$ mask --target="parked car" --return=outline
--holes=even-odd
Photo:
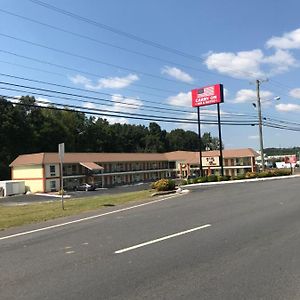
[[[74,190],[81,191],[93,191],[97,188],[95,187],[97,186],[89,184],[85,183],[84,183],[80,185],[75,187]]]

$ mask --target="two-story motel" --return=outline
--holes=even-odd
[[[162,178],[185,178],[189,175],[199,172],[199,153],[187,151],[175,151],[164,153],[65,153],[63,164],[63,186],[66,190],[71,189],[85,182],[92,184],[96,184],[100,187],[110,187],[116,185],[130,184],[140,182],[153,181]],[[60,161],[58,153],[37,153],[33,154],[26,154],[18,156],[10,165],[11,169],[11,176],[13,180],[24,180],[27,190],[34,192],[47,192],[60,190]],[[223,162],[225,175],[233,176],[255,170],[255,157],[259,154],[250,148],[240,149],[223,150]],[[220,174],[219,151],[206,151],[202,153],[202,166],[206,174]]]

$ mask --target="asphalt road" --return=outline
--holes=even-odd
[[[300,299],[300,200],[299,194],[300,178],[261,182],[243,183],[201,188],[193,187],[190,193],[153,203],[119,211],[59,227],[4,239],[3,237],[21,231],[17,229],[0,232],[0,299],[162,299]],[[35,224],[31,229],[40,227]]]

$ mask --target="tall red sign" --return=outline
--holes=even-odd
[[[195,107],[205,106],[224,102],[223,85],[221,84],[215,84],[217,85],[213,85],[200,88],[192,90],[192,106]]]

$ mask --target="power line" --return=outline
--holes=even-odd
[[[169,108],[163,108],[155,106],[147,105],[142,104],[144,107],[151,108],[158,108],[162,110],[178,112],[182,113],[186,113],[195,114],[195,111],[191,110],[177,109],[172,108],[177,105],[165,104],[158,102],[147,100],[136,98],[127,97],[125,99],[140,101],[167,107]],[[28,78],[2,73],[0,73],[0,76],[5,76],[5,77],[17,79],[31,82],[53,86],[61,88],[65,88],[69,89],[84,92],[88,92],[84,89],[72,87],[55,83],[49,82]],[[79,97],[84,98],[89,98],[95,100],[113,103],[117,103],[130,106],[137,106],[137,105],[114,100],[111,100],[103,98],[90,97],[88,96],[77,94],[66,93],[66,95]],[[46,89],[42,89],[26,85],[18,85],[7,82],[0,82],[3,84],[13,85],[15,86],[32,89],[45,91],[48,92],[59,92],[61,91]],[[89,91],[89,92],[102,95],[113,96],[117,98],[123,99],[126,97],[120,96],[114,95],[112,94],[93,91]],[[234,115],[240,117],[251,117],[251,115],[244,114],[238,113],[230,113],[230,116],[227,116],[226,113],[222,117],[231,117]],[[211,115],[208,113],[202,112],[203,115]]]
[[[191,84],[190,83],[178,81],[160,76],[142,71],[137,70],[130,68],[110,63],[97,59],[78,54],[64,50],[59,49],[45,45],[27,40],[13,36],[1,33],[0,32],[0,36],[11,39],[28,44],[45,49],[49,50],[69,56],[78,58],[89,61],[91,62],[100,64],[119,69],[123,69],[123,70],[136,73],[140,75],[142,75],[161,80],[178,83],[190,86],[195,86]]]
[[[107,25],[87,18],[68,11],[62,9],[44,2],[36,0],[28,0],[35,4],[37,4],[46,8],[60,13],[61,14],[66,15],[73,18],[109,31],[119,35],[124,36],[131,39],[150,46],[181,56],[194,60],[199,61],[199,57],[184,52],[179,50],[175,49],[169,47],[158,43],[154,41],[148,40],[127,32],[117,29]]]
[[[1,49],[0,48],[0,52],[11,55],[17,57],[44,64],[71,71],[88,75],[99,78],[99,77],[103,76],[101,75],[89,72],[74,68],[65,66],[60,64],[58,64],[43,60],[27,56],[13,52]],[[158,88],[156,87],[143,85],[135,83],[131,83],[133,85],[145,88],[164,92],[169,93],[177,93],[177,91],[164,89]],[[125,88],[128,90],[134,91],[131,89]],[[139,92],[137,91],[135,91],[135,92]]]
[[[27,69],[41,72],[55,75],[60,76],[65,78],[67,76],[64,74],[56,72],[48,71],[47,70],[34,67],[31,67],[26,65],[0,60],[0,63],[3,63],[8,64],[14,66],[21,67]],[[127,91],[136,92],[154,97],[161,98],[161,95],[151,93],[143,91],[136,90],[134,89],[126,88]],[[94,90],[89,90],[81,89],[87,92],[93,93],[106,94],[108,94],[107,93],[92,91]],[[100,77],[98,76],[96,74],[94,75],[90,74],[88,75]],[[15,55],[14,53],[6,53],[8,54]],[[3,52],[1,49],[0,50],[0,52]],[[27,57],[27,59],[31,59],[29,58]],[[17,55],[16,55],[17,57],[19,56]],[[83,72],[82,72],[80,73],[85,73]]]
[[[114,33],[142,43],[174,54],[191,59],[195,61],[199,62],[199,60],[204,60],[203,58],[172,48],[144,38],[142,38],[136,35],[120,30],[108,25],[90,19],[82,16],[49,4],[39,0],[28,0],[33,3],[44,7],[51,10],[78,20],[89,24],[106,30]],[[256,75],[252,72],[239,71],[231,69],[227,69],[228,71],[232,71],[239,74],[253,77]],[[222,74],[217,74],[220,76],[224,76],[232,78],[231,76]]]
[[[124,114],[124,113],[121,114],[117,112],[108,113],[96,112],[102,110],[94,109],[89,109],[84,107],[72,105],[60,104],[61,103],[48,102],[39,100],[35,102],[45,105],[49,105],[50,104],[59,106],[63,106],[65,108],[59,108],[51,106],[41,106],[33,104],[25,104],[17,102],[10,102],[15,105],[18,105],[32,107],[37,107],[45,109],[52,109],[63,110],[81,113],[86,113],[92,115],[106,116],[110,117],[114,117],[143,120],[152,121],[157,121],[171,123],[197,124],[197,121],[192,121],[189,119],[174,120],[174,118],[160,117],[144,117],[136,116],[131,113]],[[234,125],[238,126],[243,125],[253,125],[252,123],[248,123],[228,122],[222,122],[222,124],[227,125]],[[13,97],[6,95],[0,95],[0,97],[10,99],[17,100],[21,99],[18,97]],[[205,124],[215,125],[218,123],[215,121],[207,120],[202,122]],[[81,109],[79,110],[73,110],[76,109]]]
[[[63,108],[48,106],[47,107],[39,105],[33,104],[25,104],[17,102],[8,101],[14,105],[18,105],[32,107],[36,107],[44,109],[56,110],[60,110],[81,113],[86,113],[91,115],[95,115],[113,117],[119,117],[123,118],[143,120],[152,121],[157,121],[161,122],[174,123],[195,124],[198,122],[184,119],[175,121],[170,118],[166,118],[160,117],[159,118],[153,117],[140,117],[130,113],[126,114],[121,114],[117,112],[110,113],[97,112],[97,108],[92,110],[79,106],[62,104],[58,103],[42,101],[35,101],[44,105],[48,105],[50,104],[59,106],[63,106]],[[273,128],[286,130],[293,131],[300,131],[300,128],[295,127],[291,127],[279,125],[275,123],[265,122],[264,126]],[[231,122],[225,121],[220,122],[224,125],[243,126],[241,125],[247,126],[251,125],[252,126],[259,125],[253,122],[251,123],[238,123],[234,121]],[[20,97],[13,97],[6,95],[0,95],[0,97],[4,98],[18,100],[19,102]],[[211,124],[215,125],[218,123],[210,120],[206,120],[201,123],[206,124]],[[75,110],[79,108],[81,110]]]
[[[65,33],[97,43],[103,45],[121,50],[130,53],[148,58],[158,61],[170,64],[177,65],[177,66],[201,72],[212,75],[216,75],[216,73],[191,66],[164,59],[159,57],[147,54],[120,46],[99,40],[86,35],[81,34],[68,30],[46,23],[17,14],[11,12],[0,8],[0,12],[19,18],[33,23],[59,31]],[[219,75],[219,76],[223,76],[227,77],[227,76],[220,74]]]
[[[145,110],[137,104],[132,103],[128,103],[114,100],[110,100],[105,98],[100,98],[83,95],[72,93],[68,93],[50,89],[39,88],[31,86],[11,83],[9,82],[0,81],[0,84],[16,87],[20,88],[19,87],[27,89],[40,91],[44,92],[48,92],[64,96],[65,97],[55,95],[55,96],[52,95],[33,92],[31,90],[31,93],[41,96],[48,97],[54,97],[58,98],[95,104],[99,105],[103,105],[102,103],[91,101],[81,100],[84,99],[89,99],[104,102],[119,104],[123,106],[129,106],[133,109]],[[176,109],[157,107],[158,106],[143,105],[147,111],[152,111],[156,112],[163,113],[162,110],[169,112],[172,111],[183,113],[195,114],[195,111],[188,111],[181,109]],[[28,93],[28,91],[12,88],[2,87],[2,89],[19,92],[24,93]],[[66,98],[66,96],[76,97],[81,99],[80,100],[72,98]],[[207,113],[203,112],[202,114],[208,116],[212,116],[212,114]],[[48,84],[52,83],[47,83],[42,81],[32,80],[35,82],[40,82]],[[246,115],[240,116],[242,115],[238,114],[239,117],[247,117]],[[233,114],[230,116],[223,116],[225,117],[232,118]],[[20,78],[22,77],[12,76],[10,77],[16,78]],[[57,84],[51,84],[57,86],[62,86]]]
[[[37,96],[53,98],[61,99],[69,101],[98,104],[99,106],[99,103],[91,101],[88,101],[80,99],[76,99],[68,97],[64,97],[55,95],[51,95],[42,93],[30,92],[33,95],[37,95]],[[28,91],[26,91],[18,89],[2,87],[1,88],[5,90],[20,92],[23,93],[28,93]],[[180,118],[167,116],[166,118],[177,120],[191,120],[189,119],[185,119],[181,117]],[[108,110],[95,108],[90,108],[88,109],[94,110],[98,110],[102,111],[113,112],[115,113],[115,111]],[[239,122],[243,123],[248,122],[253,122],[253,120],[235,120],[234,122]],[[147,116],[151,117],[152,115],[151,116],[143,114],[129,113],[132,115],[143,116]],[[147,111],[153,111],[157,112],[162,113],[161,111],[151,110],[147,109]],[[227,121],[223,121],[226,122],[231,122],[233,121],[229,120]],[[163,116],[154,116],[157,117],[165,117]],[[36,102],[40,101],[37,98]],[[127,103],[120,103],[124,105]],[[13,84],[9,84],[14,86],[16,86]],[[0,82],[1,85],[3,83],[1,82]],[[209,120],[204,120],[207,121],[211,121]],[[47,90],[51,92],[53,91]],[[46,100],[45,103],[47,103]]]

